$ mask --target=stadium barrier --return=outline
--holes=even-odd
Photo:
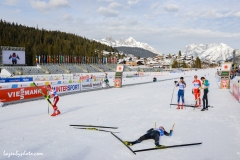
[[[18,78],[0,78],[0,83],[4,83],[19,82],[29,82],[33,81],[33,78],[31,77],[20,77]]]
[[[219,73],[215,73],[215,78],[216,82],[220,89],[221,78],[222,77],[217,74]]]
[[[230,81],[230,93],[232,93],[232,94],[238,101],[239,103],[240,101],[240,77],[236,77]]]
[[[8,102],[14,102],[19,101],[19,102],[23,100],[28,100],[41,97],[42,95],[40,91],[35,87],[24,87],[22,88],[16,88],[6,89],[0,90],[1,100],[1,102],[5,103]],[[42,91],[46,94],[47,92],[46,88],[43,86],[39,86]]]
[[[52,75],[32,76],[34,82],[39,86],[42,91],[46,94],[47,92],[45,85],[51,84],[52,87],[55,88],[59,95],[69,94],[94,90],[98,90],[102,88],[104,73],[99,73],[97,74],[84,74]],[[0,83],[0,101],[6,104],[19,103],[33,100],[42,98],[42,95],[33,84],[32,82],[17,82],[13,83]],[[158,81],[164,80],[170,80],[175,78],[179,78],[179,75],[175,74],[165,73],[154,73],[144,72],[140,74],[142,76],[135,77],[133,72],[129,73],[124,73],[125,77],[123,79],[123,86],[139,84],[152,83],[153,77],[157,77]],[[114,73],[108,73],[108,75],[110,86],[113,86],[114,82]],[[168,75],[167,77],[163,75]]]

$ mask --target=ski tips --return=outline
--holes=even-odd
[[[86,127],[90,127],[101,128],[105,128],[118,129],[118,127],[112,127],[106,126],[102,126],[88,125],[68,125],[71,126]]]

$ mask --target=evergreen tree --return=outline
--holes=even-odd
[[[11,23],[4,21],[1,18],[0,23],[0,46],[25,47],[26,59],[26,65],[35,65],[36,61],[36,56],[43,55],[50,55],[52,56],[63,55],[82,56],[80,57],[87,56],[92,57],[97,56],[96,50],[102,51],[105,50],[111,52],[118,52],[117,49],[100,43],[95,41],[92,41],[84,37],[78,36],[77,35],[64,32],[56,31],[49,31],[42,29],[20,25],[16,23]]]
[[[181,57],[182,56],[181,51],[179,51],[178,56],[179,57]]]
[[[174,60],[172,64],[172,68],[178,68],[179,66],[178,62],[176,61],[178,60]]]
[[[184,62],[186,61],[183,61],[182,66],[182,68],[189,68],[189,66]]]
[[[201,68],[201,61],[198,56],[196,59],[196,68]]]

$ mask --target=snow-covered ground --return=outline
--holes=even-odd
[[[176,106],[169,107],[171,100],[173,89],[173,80],[125,87],[69,95],[60,97],[59,106],[62,114],[56,117],[52,117],[47,114],[47,104],[46,100],[41,100],[12,105],[6,107],[0,108],[0,153],[0,159],[8,159],[8,155],[12,153],[37,153],[43,155],[35,156],[23,156],[19,158],[13,154],[9,159],[49,159],[53,160],[58,159],[75,159],[79,160],[88,159],[90,160],[95,159],[104,160],[131,159],[150,160],[154,159],[175,160],[234,160],[240,159],[240,105],[228,91],[219,89],[214,77],[215,69],[190,73],[193,75],[196,74],[200,76],[207,75],[206,78],[210,81],[209,104],[215,107],[203,112],[198,109],[187,108],[182,110],[175,110]],[[135,140],[145,133],[149,129],[153,127],[156,121],[157,126],[162,125],[168,130],[176,123],[172,137],[161,137],[161,144],[168,145],[202,142],[202,145],[190,146],[143,152],[140,152],[135,155],[117,139],[109,133],[105,132],[94,131],[75,129],[69,126],[71,124],[86,124],[119,127],[117,135],[124,140]],[[185,80],[187,84],[185,95],[186,104],[194,104],[193,96],[191,92],[191,83],[194,77],[186,77]],[[153,140],[148,140],[131,147],[134,150],[155,147]],[[174,90],[173,103],[176,103],[177,95],[177,88]]]

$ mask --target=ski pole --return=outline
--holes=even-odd
[[[49,113],[49,102],[48,104],[48,115]],[[47,97],[49,94],[48,89],[47,91]]]
[[[172,94],[171,103],[169,103],[172,104],[173,94],[174,94],[175,84],[173,90]],[[170,108],[171,108],[171,106],[170,104]]]

